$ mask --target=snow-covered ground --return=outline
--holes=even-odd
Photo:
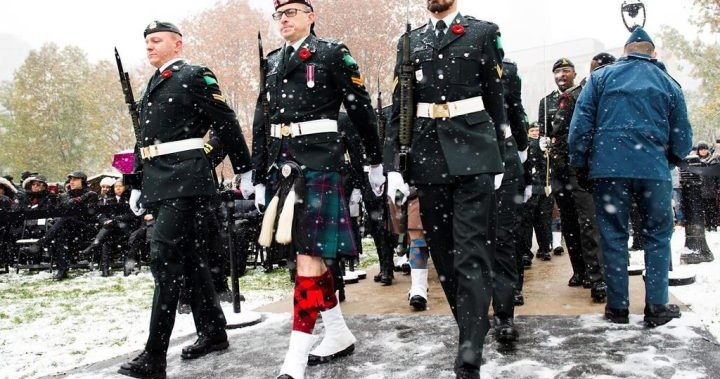
[[[30,274],[25,273],[0,275],[0,379],[33,378],[57,373],[81,366],[128,354],[143,347],[146,339],[153,285],[151,274],[145,271],[138,275],[124,277],[120,274],[107,278],[100,277],[98,272],[81,272],[68,281],[54,282],[48,273]],[[711,232],[707,234],[707,242],[718,258],[714,262],[684,267],[696,272],[697,282],[689,286],[671,288],[671,293],[695,313],[692,318],[698,317],[716,338],[720,340],[720,232]],[[258,270],[251,270],[241,281],[241,289],[247,300],[243,305],[243,310],[251,310],[264,304],[276,301],[290,293],[291,285],[284,270],[267,275]],[[177,317],[173,337],[189,336],[195,331],[191,315],[183,314]],[[684,229],[678,227],[672,239],[674,267],[681,267],[678,262],[684,247]],[[363,260],[363,266],[378,261],[371,251]],[[641,258],[641,253],[634,253],[632,259],[636,264]],[[231,304],[223,303],[227,315],[232,312]],[[370,243],[366,251],[373,249]]]
[[[0,275],[0,379],[31,378],[58,373],[69,369],[115,357],[142,349],[147,338],[153,287],[152,275],[147,271],[126,277],[121,274],[106,278],[101,277],[98,272],[84,272],[68,281],[54,282],[49,273]],[[242,310],[251,310],[265,304],[278,300],[289,293],[291,286],[286,273],[279,272],[267,275],[258,270],[250,270],[248,275],[241,280],[241,291],[247,299],[242,305]],[[172,337],[180,337],[195,333],[191,314],[178,314]],[[232,313],[232,304],[222,303],[226,314]]]

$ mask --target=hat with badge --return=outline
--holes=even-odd
[[[303,4],[307,6],[312,10],[314,11],[313,7],[310,0],[274,0],[274,4],[276,10],[281,7],[288,4],[295,3]]]
[[[158,32],[170,32],[175,33],[181,36],[182,35],[178,27],[170,22],[152,21],[146,28],[144,31],[144,38],[151,34]]]
[[[573,63],[569,59],[565,58],[560,58],[553,64],[552,69],[553,72],[559,68],[569,67],[574,69],[575,67]]]
[[[637,27],[631,34],[625,45],[626,46],[631,43],[640,42],[648,42],[654,47],[655,47],[654,43],[651,38],[649,34],[641,27]]]

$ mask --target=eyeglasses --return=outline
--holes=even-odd
[[[272,14],[272,18],[277,21],[281,20],[282,16],[284,15],[289,18],[295,17],[296,16],[298,12],[308,13],[312,13],[309,11],[307,11],[295,8],[291,8],[283,11],[278,11]]]

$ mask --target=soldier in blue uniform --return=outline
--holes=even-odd
[[[174,321],[181,283],[187,274],[193,287],[190,301],[198,337],[197,342],[182,349],[182,359],[193,359],[228,347],[224,314],[218,302],[203,252],[197,248],[207,246],[207,219],[211,216],[210,198],[217,193],[210,162],[203,149],[203,137],[211,126],[221,137],[235,171],[250,179],[251,162],[249,152],[234,112],[228,107],[217,83],[216,77],[207,67],[190,64],[182,59],[183,39],[179,29],[171,23],[155,21],[148,25],[144,32],[148,60],[157,70],[149,82],[139,102],[141,136],[136,145],[134,175],[128,176],[129,184],[136,185],[131,193],[130,206],[138,216],[147,208],[156,221],[151,243],[150,266],[155,282],[149,337],[144,350],[139,356],[121,366],[119,373],[138,378],[165,378],[166,356]]]
[[[495,251],[496,203],[494,177],[503,173],[504,125],[506,119],[501,78],[503,74],[501,48],[497,25],[459,14],[456,0],[428,0],[427,4],[430,20],[410,33],[410,58],[416,75],[414,97],[416,111],[406,176],[409,183],[418,189],[421,217],[431,257],[438,272],[444,292],[459,328],[459,340],[455,369],[458,378],[478,378],[484,339],[489,329],[488,312],[493,286],[491,276]],[[388,194],[393,197],[397,191],[409,192],[395,159],[399,150],[400,87],[396,86],[393,95],[393,114],[387,131],[384,158],[388,173]],[[402,38],[399,43],[395,75],[399,76],[402,59]]]
[[[267,193],[273,197],[265,210],[261,240],[268,234],[279,244],[297,254],[297,274],[295,278],[293,324],[288,350],[280,374],[281,378],[303,378],[307,365],[322,364],[353,352],[356,339],[345,324],[335,292],[332,273],[323,262],[345,256],[357,256],[353,237],[341,170],[344,164],[343,156],[346,150],[338,128],[338,113],[343,104],[362,141],[370,168],[369,183],[377,194],[384,180],[375,113],[356,62],[345,45],[336,41],[315,36],[313,26],[317,17],[309,0],[275,0],[274,19],[285,42],[282,48],[269,53],[265,87],[261,93],[269,103],[269,115],[264,114],[261,96],[258,100],[253,127],[253,156],[258,209],[263,209]],[[321,343],[311,352],[314,341],[312,331],[319,316],[323,319],[325,335]],[[277,233],[272,237],[277,212]],[[291,236],[280,231],[292,228]]]
[[[683,93],[680,87],[665,71],[664,65],[655,59],[655,46],[650,37],[642,28],[636,28],[625,45],[625,56],[613,64],[597,70],[592,73],[578,100],[569,131],[569,164],[575,168],[581,181],[592,180],[597,219],[600,229],[608,291],[605,318],[614,323],[628,323],[629,298],[627,269],[630,207],[635,200],[642,215],[642,233],[644,240],[646,272],[644,322],[651,327],[664,324],[680,316],[679,307],[668,303],[668,273],[671,255],[670,243],[673,232],[671,166],[680,162],[691,150],[692,132]]]

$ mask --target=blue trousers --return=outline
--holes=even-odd
[[[629,217],[632,201],[636,201],[642,217],[642,234],[644,241],[646,276],[645,285],[646,291],[645,304],[668,304],[668,274],[671,254],[670,243],[673,230],[673,217],[671,204],[672,194],[672,182],[668,181],[621,178],[601,178],[595,180],[594,196],[598,223],[601,235],[606,280],[608,289],[608,307],[619,309],[627,309],[629,305],[627,264],[628,260]]]

